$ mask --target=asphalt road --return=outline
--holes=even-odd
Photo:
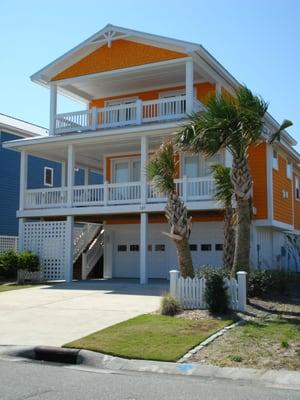
[[[65,366],[26,362],[0,361],[0,400],[7,400],[132,400],[163,400],[167,399],[210,400],[254,400],[296,400],[300,400],[300,391],[285,390],[265,387],[254,383],[246,383],[228,380],[217,380],[161,374],[134,373],[102,371],[85,368],[79,370],[80,366]]]

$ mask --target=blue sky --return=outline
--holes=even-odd
[[[4,0],[1,2],[0,47],[1,52],[0,65],[0,112],[43,125],[48,127],[49,101],[49,93],[47,89],[32,83],[29,78],[32,74],[109,23],[148,32],[200,43],[240,81],[244,83],[270,103],[269,111],[280,123],[283,118],[291,119],[295,125],[288,130],[300,143],[300,23],[300,1],[296,0],[169,0],[135,1],[125,0],[102,1],[52,0],[48,2]],[[70,111],[77,108],[66,100],[59,103],[60,111]]]

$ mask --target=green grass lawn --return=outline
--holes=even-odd
[[[141,359],[165,361],[176,361],[180,358],[188,351],[216,331],[231,323],[233,319],[216,319],[190,320],[153,314],[146,314],[134,318],[97,332],[67,344],[64,347],[85,349],[131,359]]]
[[[22,285],[14,284],[0,284],[0,292],[4,292],[13,290],[22,289],[38,286],[40,284],[26,284]]]

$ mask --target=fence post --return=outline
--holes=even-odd
[[[170,273],[170,293],[173,297],[177,298],[177,284],[179,276],[179,271],[177,270],[171,270]]]
[[[104,206],[107,206],[109,198],[108,183],[106,180],[104,183],[103,194],[103,198]]]
[[[244,271],[239,271],[237,272],[238,290],[238,310],[244,312],[246,311],[247,293],[247,281],[246,276],[247,278],[247,273]]]
[[[93,107],[92,110],[92,129],[95,130],[97,129],[98,125],[98,111],[97,107]]]
[[[142,124],[143,112],[142,100],[138,99],[136,102],[136,121],[137,125],[141,125]]]

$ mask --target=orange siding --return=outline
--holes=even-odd
[[[293,192],[294,209],[294,228],[298,230],[300,230],[300,200],[297,200],[295,197],[295,189],[294,189]],[[296,175],[299,179],[300,181],[300,173],[296,173],[298,174],[294,174],[293,178],[294,180],[294,188],[295,188],[295,179]]]
[[[253,180],[253,200],[254,206],[257,210],[255,217],[257,219],[264,219],[268,218],[267,201],[267,168],[266,143],[262,143],[258,145],[253,145],[249,150],[249,161],[250,169]]]
[[[212,212],[208,211],[208,212],[202,211],[204,212],[191,212],[188,214],[192,216],[192,222],[206,222],[219,221],[223,221],[224,217],[222,212]],[[134,215],[112,215],[104,218],[106,223],[111,225],[114,224],[140,224],[140,219],[139,215],[135,214]],[[154,214],[149,214],[149,220],[148,218],[149,223],[168,223],[164,215],[165,214],[158,214],[152,213]]]
[[[133,97],[137,97],[141,100],[145,101],[150,100],[154,100],[159,98],[159,94],[165,92],[185,89],[185,86],[174,86],[176,87],[171,87],[143,92],[138,92],[122,95],[110,97],[95,99],[90,102],[89,106],[90,108],[94,107],[98,107],[100,108],[105,106],[105,102],[111,100],[124,99]],[[214,94],[215,90],[215,85],[208,83],[201,83],[195,84],[197,95],[197,99],[205,103],[210,94]]]
[[[273,193],[274,215],[274,219],[281,222],[293,225],[292,204],[293,201],[292,196],[292,181],[287,178],[286,169],[286,160],[278,153],[278,170],[273,169]],[[288,192],[288,198],[283,198],[283,191]]]
[[[78,62],[74,64],[58,74],[52,79],[53,81],[75,77],[107,71],[158,62],[179,58],[186,57],[186,54],[165,49],[120,39],[112,42],[111,48],[109,48],[107,44],[99,48]]]

